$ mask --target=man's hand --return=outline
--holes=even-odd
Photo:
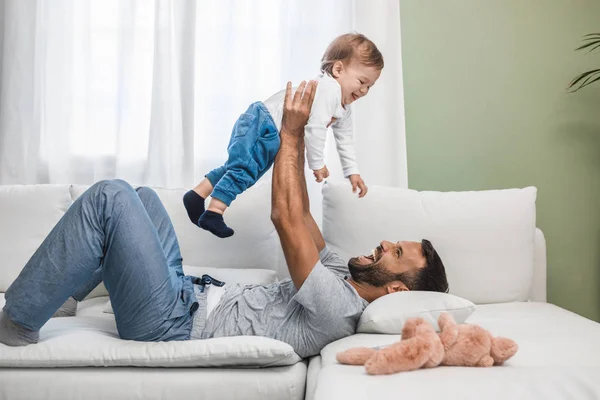
[[[368,192],[368,188],[362,179],[359,174],[354,174],[349,176],[349,179],[352,185],[352,189],[353,193],[356,193],[357,187],[359,190],[359,198],[360,198],[364,197],[367,193]]]
[[[282,126],[281,133],[283,134],[287,133],[297,137],[304,137],[304,130],[309,118],[312,105],[316,93],[317,81],[311,81],[307,84],[303,80],[292,97],[292,86],[291,82],[287,82],[283,110]]]
[[[322,167],[324,168],[318,170],[314,170],[313,173],[316,179],[316,181],[320,183],[321,182],[330,175],[328,170],[326,166]]]

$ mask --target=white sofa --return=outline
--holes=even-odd
[[[425,237],[434,243],[446,265],[452,293],[479,304],[469,321],[483,325],[497,335],[512,337],[521,346],[517,355],[504,366],[490,369],[444,368],[378,377],[367,376],[362,367],[340,366],[335,361],[336,352],[359,345],[375,346],[397,341],[398,335],[357,334],[333,343],[311,360],[301,360],[287,344],[264,338],[223,338],[200,341],[160,343],[139,343],[118,339],[113,316],[105,311],[108,298],[102,284],[78,307],[77,317],[51,319],[41,331],[41,344],[14,349],[0,345],[0,399],[137,399],[196,398],[225,399],[366,399],[398,394],[415,398],[600,398],[600,343],[600,325],[545,302],[546,270],[544,237],[535,227],[535,189],[460,193],[432,193],[373,187],[365,199],[355,199],[346,185],[328,183],[324,188],[323,229],[327,243],[344,257],[367,253],[382,240],[419,240]],[[156,189],[170,215],[179,238],[186,272],[195,275],[207,272],[227,282],[268,283],[288,276],[277,235],[270,221],[270,183],[264,180],[242,195],[228,211],[228,222],[237,230],[234,238],[219,240],[190,224],[181,202],[183,190]],[[0,186],[0,306],[4,304],[3,293],[49,231],[85,187],[64,185]]]

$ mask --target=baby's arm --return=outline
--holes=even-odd
[[[350,107],[347,115],[342,119],[335,122],[332,126],[334,137],[336,141],[336,146],[340,159],[343,171],[344,177],[348,178],[352,175],[359,174],[358,165],[356,159],[356,152],[354,144],[354,139],[352,122],[351,109]]]
[[[350,180],[354,192],[359,188],[359,197],[363,197],[367,194],[368,189],[361,177],[359,173],[358,165],[356,159],[356,151],[354,143],[354,139],[351,112],[352,109],[350,108],[347,115],[342,119],[333,124],[332,128],[336,142],[336,146],[340,159],[344,176]]]
[[[305,128],[305,137],[307,160],[309,168],[314,171],[325,169],[324,156],[325,143],[327,132],[327,128],[330,123],[338,104],[341,104],[341,95],[339,87],[335,82],[324,82],[319,83],[309,120]]]

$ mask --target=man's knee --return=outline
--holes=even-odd
[[[96,189],[117,191],[122,190],[134,190],[126,181],[119,179],[112,179],[110,180],[102,180],[97,182],[90,187],[90,189]]]
[[[101,196],[114,199],[125,197],[121,194],[131,194],[135,196],[135,192],[133,188],[126,181],[119,179],[114,179],[110,180],[102,180],[97,182],[93,185],[90,188],[86,193],[94,197]]]
[[[152,189],[148,187],[144,186],[135,189],[138,195],[143,202],[149,201],[150,200],[154,201],[155,200],[159,200],[157,193]]]

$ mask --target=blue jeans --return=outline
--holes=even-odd
[[[33,255],[17,278],[7,290],[4,311],[12,321],[32,330],[39,330],[69,296],[85,297],[102,279],[109,293],[120,337],[127,340],[151,341],[188,340],[191,331],[194,311],[199,307],[194,294],[193,277],[184,276],[178,242],[168,214],[154,191],[144,187],[134,190],[128,183],[118,180],[97,182],[74,202]]]
[[[220,200],[228,206],[237,196],[256,183],[272,165],[280,146],[280,139],[278,130],[269,112],[262,102],[255,102],[239,117],[234,126],[228,147],[228,159],[224,165],[209,172],[205,177],[211,182],[213,189],[211,196]]]

